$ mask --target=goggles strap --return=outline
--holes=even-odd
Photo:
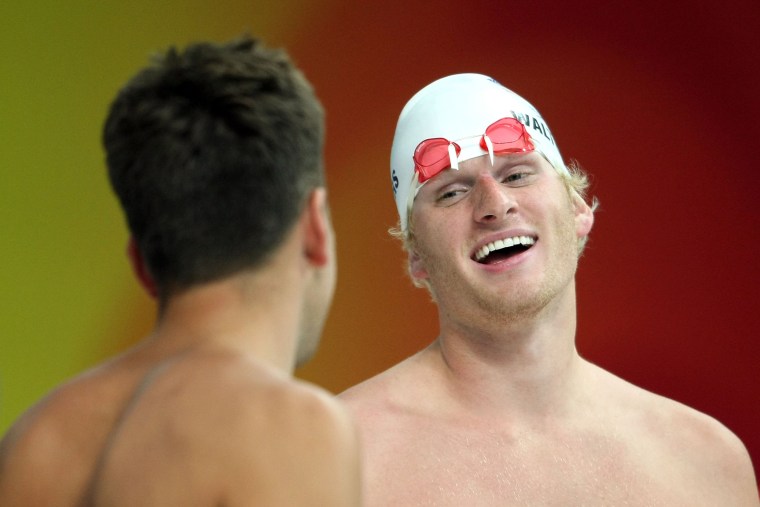
[[[458,163],[456,149],[455,145],[453,143],[449,143],[448,148],[448,153],[450,160],[450,165],[452,169],[458,170]]]
[[[483,134],[483,139],[486,145],[492,167],[494,164],[494,153],[493,144],[490,138],[487,134]]]
[[[410,217],[411,217],[413,204],[416,197],[422,185],[419,181],[419,174],[415,171],[412,178],[411,187],[407,200],[406,213],[407,216],[405,232],[408,230],[408,226]]]

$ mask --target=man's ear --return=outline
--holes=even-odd
[[[408,252],[408,260],[409,272],[413,280],[420,280],[428,278],[428,274],[425,266],[423,261],[417,252],[411,249]]]
[[[157,291],[155,283],[148,269],[133,237],[130,236],[127,248],[127,255],[134,272],[140,283],[149,295],[155,299],[157,296]]]
[[[572,198],[575,215],[576,233],[579,238],[587,236],[590,232],[593,226],[594,220],[594,212],[590,205],[585,202],[579,195],[573,193]]]
[[[332,239],[332,228],[330,220],[325,188],[320,187],[313,190],[309,195],[302,217],[304,234],[303,239],[304,257],[313,265],[319,267],[324,266],[330,262],[330,258],[333,254]]]

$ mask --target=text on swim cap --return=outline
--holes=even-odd
[[[527,127],[532,128],[540,133],[553,144],[556,146],[554,139],[545,123],[541,119],[522,113],[518,113],[514,111],[510,111],[513,117],[521,122]]]

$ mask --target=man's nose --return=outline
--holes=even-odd
[[[473,189],[474,194],[473,219],[477,222],[488,224],[501,221],[511,212],[516,208],[516,203],[508,188],[496,180],[490,174],[478,176]]]

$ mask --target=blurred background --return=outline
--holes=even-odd
[[[99,134],[110,102],[123,83],[145,64],[151,52],[201,39],[224,41],[246,31],[287,49],[314,85],[328,112],[327,169],[339,253],[339,282],[319,354],[296,374],[336,393],[383,370],[428,344],[438,332],[435,310],[424,290],[414,288],[405,275],[403,253],[385,231],[397,222],[388,173],[389,151],[396,119],[406,100],[426,83],[453,72],[488,73],[535,104],[547,120],[565,158],[578,160],[594,177],[592,191],[602,202],[578,275],[579,311],[578,348],[584,357],[642,387],[686,403],[719,419],[742,439],[760,468],[760,299],[758,295],[760,99],[760,4],[755,0],[708,2],[641,0],[637,2],[440,0],[436,2],[329,0],[184,0],[115,2],[38,0],[0,3],[0,143],[0,286],[0,432],[56,384],[132,344],[152,328],[155,307],[132,277],[125,254],[127,231],[106,177]]]

